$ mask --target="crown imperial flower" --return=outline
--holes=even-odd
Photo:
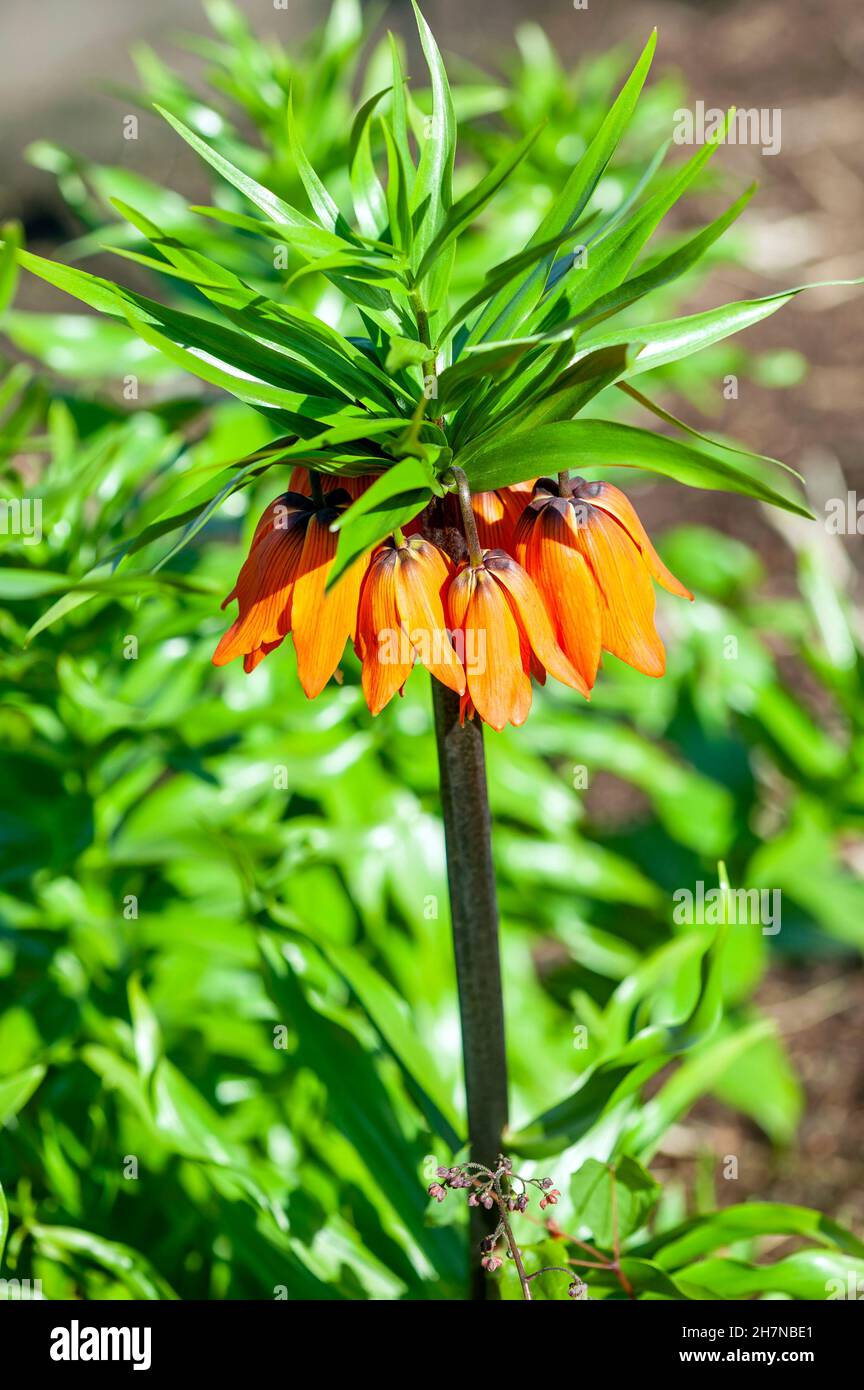
[[[448,612],[453,628],[462,634],[467,689],[463,699],[463,716],[476,712],[493,728],[501,730],[508,722],[522,725],[531,707],[531,674],[542,684],[547,672],[588,696],[588,686],[556,642],[548,616],[535,587],[525,570],[507,553],[500,549],[484,551],[479,564],[463,563],[447,591]]]
[[[363,581],[359,601],[355,649],[362,662],[362,686],[370,711],[376,715],[404,685],[416,660],[425,665],[432,675],[461,696],[465,689],[465,676],[461,662],[447,633],[442,594],[454,572],[450,559],[431,542],[417,535],[402,544],[390,539],[375,551]]]
[[[665,669],[665,651],[654,623],[655,598],[652,579],[672,593],[692,600],[692,594],[674,577],[659,558],[628,498],[617,488],[607,482],[587,482],[580,477],[562,485],[544,477],[536,485],[531,499],[521,516],[515,533],[515,553],[541,594],[552,622],[556,640],[589,689],[594,685],[602,648],[648,676],[661,676]]]
[[[426,533],[425,514],[414,521],[407,539],[400,531],[377,545],[368,556],[354,562],[330,590],[325,587],[338,544],[332,523],[370,486],[371,478],[320,475],[312,485],[307,469],[293,469],[290,490],[274,500],[262,515],[234,589],[224,603],[238,599],[239,615],[218,645],[213,660],[219,666],[242,654],[249,673],[291,633],[295,642],[301,686],[310,698],[318,694],[338,668],[349,635],[362,666],[362,688],[370,711],[377,715],[403,687],[417,662],[461,698],[461,719],[478,717],[495,729],[524,723],[532,704],[532,680],[544,684],[548,673],[589,698],[604,649],[648,675],[663,674],[666,654],[654,624],[654,579],[673,594],[693,598],[662,563],[627,496],[608,482],[541,478],[530,491],[523,485],[470,496],[459,484],[467,557],[458,564]],[[497,536],[508,543],[486,547],[483,541]],[[448,522],[448,535],[462,534]]]
[[[472,496],[471,504],[480,544],[484,549],[502,549],[512,554],[515,532],[523,510],[532,493],[533,481],[492,491],[476,493]]]
[[[347,640],[355,626],[358,596],[366,562],[358,560],[327,593],[324,589],[338,540],[329,527],[352,500],[344,489],[332,489],[320,505],[298,493],[286,492],[272,501],[258,523],[249,552],[233,589],[223,603],[223,608],[236,597],[240,613],[217,646],[212,662],[221,666],[241,655],[248,674],[291,633],[295,644],[299,681],[308,698],[319,694],[338,666]]]

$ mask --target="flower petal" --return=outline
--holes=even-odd
[[[375,553],[362,583],[358,614],[358,645],[362,654],[362,689],[371,713],[376,716],[403,685],[410,674],[414,660],[412,647],[402,629],[397,601],[397,577],[399,566],[399,553],[395,547],[389,545]]]
[[[308,513],[290,512],[286,529],[276,529],[270,516],[241,569],[233,594],[238,599],[239,615],[220,641],[212,658],[214,665],[221,666],[240,655],[245,655],[269,644],[269,649],[278,644],[290,627],[292,593],[305,542]]]
[[[442,586],[451,573],[441,552],[428,541],[419,540],[399,549],[396,573],[396,601],[402,622],[418,658],[434,677],[460,695],[465,691],[465,676],[462,664],[449,639],[441,594]]]
[[[265,643],[244,656],[244,673],[249,674],[255,670],[262,660],[273,650],[279,647],[284,639],[279,638],[277,641]]]
[[[509,552],[512,548],[514,532],[522,511],[528,500],[527,496],[511,488],[504,487],[498,490],[473,494],[471,501],[481,547],[485,549],[501,548]]]
[[[663,563],[650,540],[632,504],[625,494],[608,482],[582,483],[578,490],[579,495],[614,518],[623,527],[642,554],[645,564],[653,578],[670,593],[693,600],[693,594],[681,584]]]
[[[601,628],[599,607],[595,581],[583,556],[577,548],[572,528],[559,507],[550,505],[533,516],[529,511],[517,535],[517,556],[531,577],[545,605],[557,642],[590,690],[595,682],[601,652]]]
[[[348,476],[337,474],[318,473],[324,494],[340,488],[347,491],[352,501],[365,492],[375,479],[372,475]],[[288,483],[290,490],[305,497],[311,497],[311,486],[308,469],[303,466],[294,466]]]
[[[309,523],[293,592],[291,617],[300,683],[307,696],[312,699],[319,694],[338,667],[346,642],[354,627],[361,583],[366,566],[366,561],[358,561],[338,580],[332,590],[325,594],[325,583],[335,554],[338,538],[329,528],[329,513],[314,513]]]
[[[589,694],[589,685],[558,645],[549,617],[538,592],[526,571],[511,557],[500,551],[490,551],[485,557],[486,567],[508,594],[518,623],[524,633],[530,648],[545,668],[557,679],[581,692],[587,698]]]
[[[589,522],[575,527],[580,547],[593,574],[597,586],[601,621],[601,638],[603,647],[628,664],[648,675],[659,676],[665,672],[665,651],[654,624],[655,594],[649,573],[640,551],[620,524],[600,509],[589,508]]]
[[[470,702],[484,721],[498,731],[509,722],[520,725],[527,716],[531,701],[530,679],[523,668],[519,629],[506,596],[490,573],[481,567],[467,568],[459,573],[449,591],[451,625],[461,629],[464,635],[464,666]]]

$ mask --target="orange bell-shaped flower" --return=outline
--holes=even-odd
[[[487,724],[499,731],[508,723],[523,724],[531,707],[531,675],[543,683],[547,672],[588,696],[587,685],[558,645],[539,594],[525,570],[501,549],[484,551],[480,564],[463,563],[447,591],[447,616],[454,635],[458,634],[467,687],[462,704],[463,718],[477,712]]]
[[[326,494],[339,489],[346,491],[352,501],[357,499],[376,479],[370,475],[349,476],[341,474],[318,473],[317,478],[322,490]],[[307,497],[312,495],[309,470],[304,466],[295,466],[292,470],[288,485],[288,490]]]
[[[654,622],[655,600],[652,578],[673,594],[692,599],[692,594],[665,568],[628,498],[610,483],[572,479],[568,496],[551,479],[540,479],[517,527],[515,539],[516,556],[536,584],[551,620],[556,640],[589,688],[594,685],[602,648],[646,675],[661,676],[665,669],[665,651]]]
[[[406,681],[416,660],[423,664],[432,675],[460,695],[465,691],[465,676],[461,662],[447,632],[442,595],[453,574],[453,563],[431,542],[416,535],[401,544],[389,539],[374,552],[361,586],[355,649],[362,662],[362,687],[371,714],[378,714]]]
[[[480,545],[485,549],[502,549],[512,554],[516,527],[533,488],[533,483],[472,494],[471,504]]]
[[[324,590],[339,539],[329,528],[352,499],[344,489],[332,489],[320,506],[297,492],[285,492],[268,506],[259,522],[250,549],[235,586],[222,606],[237,598],[240,613],[217,646],[212,662],[221,666],[242,654],[246,671],[251,672],[268,653],[278,647],[289,632],[293,634],[300,683],[308,698],[318,695],[339,665],[347,640],[354,630],[360,586],[367,562],[364,558],[352,565],[328,593]]]

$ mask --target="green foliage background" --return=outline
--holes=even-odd
[[[39,1278],[47,1298],[463,1298],[466,1288],[464,1209],[426,1200],[436,1161],[452,1161],[463,1145],[461,1070],[428,681],[418,669],[400,700],[371,722],[349,657],[343,685],[308,705],[284,647],[250,678],[209,666],[224,621],[218,611],[274,481],[254,475],[164,567],[106,570],[104,558],[188,504],[274,437],[262,413],[211,388],[196,393],[120,322],[15,309],[14,229],[8,229],[1,284],[9,362],[0,392],[4,497],[41,498],[47,529],[39,547],[5,536],[0,586],[3,871],[0,892],[0,1242],[5,1277]],[[818,1213],[755,1202],[711,1214],[656,1186],[645,1171],[667,1130],[707,1093],[751,1117],[777,1146],[793,1143],[803,1096],[778,1037],[751,999],[774,949],[857,959],[864,935],[864,887],[843,865],[840,848],[863,808],[860,634],[819,547],[795,529],[796,597],[766,599],[759,555],[717,531],[679,525],[662,536],[664,556],[698,601],[664,608],[671,669],[655,683],[608,659],[589,710],[562,689],[540,691],[527,726],[488,738],[512,1083],[510,1151],[525,1172],[551,1172],[565,1195],[555,1219],[609,1256],[614,1185],[626,1276],[639,1297],[825,1297],[829,1281],[864,1272],[862,1243]],[[303,197],[283,119],[290,87],[308,155],[338,200],[362,29],[355,7],[343,0],[301,59],[264,49],[224,2],[207,6],[220,38],[205,48],[211,95],[195,94],[151,52],[137,55],[145,91],[249,174],[292,202]],[[527,192],[559,178],[555,160],[578,158],[622,78],[618,54],[574,77],[561,71],[537,30],[526,29],[506,82],[460,72],[453,93],[467,149],[456,173],[466,190],[545,114],[552,118],[494,207],[461,241],[454,295],[464,299],[487,266],[513,254]],[[147,242],[116,217],[109,198],[121,198],[225,266],[280,287],[268,249],[250,237],[211,238],[173,194],[44,144],[32,156],[58,175],[83,228],[64,260],[84,259],[105,241],[140,256]],[[723,860],[733,885],[782,889],[784,926],[777,944],[751,928],[675,925],[673,890],[716,879]],[[600,211],[635,200],[678,89],[656,84],[598,198]],[[627,823],[606,829],[585,811],[582,770],[615,774],[642,795]],[[817,685],[826,719],[808,715],[776,656],[777,638]],[[128,370],[157,389],[138,409],[112,403],[102,384]],[[529,1267],[562,1260],[539,1226],[523,1233]],[[673,362],[654,375],[684,393],[700,388],[690,363]],[[763,1237],[800,1236],[798,1252],[766,1264]],[[593,1297],[624,1297],[619,1281],[604,1270],[588,1282]],[[322,285],[314,274],[295,281],[297,301],[313,307]],[[187,309],[191,288],[163,277],[160,292]],[[373,50],[358,101],[382,87]],[[650,322],[670,316],[687,279],[655,307]],[[221,181],[213,197],[233,217],[242,205]],[[519,1296],[507,1269],[501,1296]],[[564,1296],[550,1276],[540,1296]]]

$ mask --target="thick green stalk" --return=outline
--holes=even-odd
[[[478,718],[459,725],[459,697],[437,681],[432,681],[451,916],[461,1024],[471,1160],[495,1168],[508,1115],[504,1014],[499,955],[497,895],[491,848],[491,822],[488,801],[482,726]],[[497,1211],[488,1214],[482,1207],[472,1209],[471,1238],[472,1285],[474,1298],[483,1298],[485,1282],[480,1267],[479,1241],[497,1221]]]

